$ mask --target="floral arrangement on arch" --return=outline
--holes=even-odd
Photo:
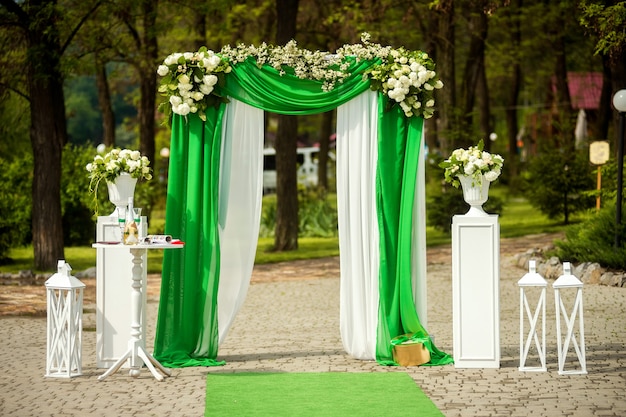
[[[198,113],[201,119],[207,121],[204,112],[207,107],[218,104],[225,99],[215,91],[215,86],[223,83],[224,74],[229,73],[232,69],[228,60],[203,46],[196,52],[175,53],[168,56],[156,71],[162,77],[158,92],[167,97],[169,101],[159,104],[159,110],[165,112],[168,120],[172,112],[184,116],[190,113]]]
[[[168,122],[172,113],[184,116],[195,112],[202,120],[206,120],[205,109],[228,100],[220,95],[219,86],[223,84],[225,75],[232,71],[232,67],[250,58],[254,58],[258,67],[269,65],[282,75],[289,73],[299,78],[320,81],[322,91],[330,91],[350,75],[348,69],[350,65],[349,58],[359,60],[373,60],[378,63],[363,74],[364,79],[369,79],[371,90],[383,92],[389,99],[388,107],[400,106],[406,117],[419,116],[431,118],[435,110],[434,90],[442,88],[443,84],[434,70],[435,64],[426,53],[419,51],[408,51],[403,48],[395,48],[369,42],[369,33],[362,33],[361,44],[345,45],[334,53],[307,50],[298,47],[294,39],[283,46],[274,46],[263,43],[259,46],[239,44],[235,48],[227,44],[218,54],[204,47],[195,52],[175,53],[168,56],[156,71],[162,77],[158,91],[168,99],[159,105],[159,110],[166,114]]]
[[[504,160],[500,155],[494,154],[484,151],[484,143],[481,138],[477,146],[472,146],[467,149],[460,148],[453,151],[450,157],[439,164],[440,168],[444,168],[444,175],[445,181],[456,187],[460,186],[459,176],[468,176],[472,177],[474,183],[481,185],[483,176],[489,182],[495,181],[500,176]]]

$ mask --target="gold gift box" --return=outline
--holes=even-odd
[[[422,343],[409,340],[401,344],[393,345],[393,359],[399,366],[418,366],[426,363],[430,361],[430,352]]]

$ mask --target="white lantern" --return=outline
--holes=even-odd
[[[532,259],[529,263],[529,272],[522,277],[518,282],[520,289],[520,362],[519,371],[546,371],[546,290],[547,282],[541,275],[536,272],[536,263]],[[540,366],[536,367],[532,367],[526,366],[526,362],[531,345],[533,341],[538,355]],[[532,313],[529,303],[527,291],[533,291],[531,288],[540,289],[536,306]],[[529,331],[524,344],[524,325],[526,321],[526,316],[529,324]],[[541,342],[538,333],[538,325],[541,320]]]
[[[45,283],[47,294],[47,352],[46,377],[70,378],[82,374],[82,324],[83,292],[85,285],[76,278],[70,275],[71,267],[63,260],[58,260],[58,272],[49,278]]]
[[[578,278],[571,274],[571,267],[569,262],[564,262],[563,267],[563,274],[554,283],[556,316],[557,336],[559,374],[587,374],[586,365],[584,334],[583,305],[582,289],[583,284]],[[581,368],[568,371],[564,370],[566,358],[571,344],[573,345],[578,361]],[[572,309],[568,311],[565,305],[561,291],[570,289],[574,290],[573,298],[574,298]],[[565,325],[566,331],[565,339],[562,339],[561,318],[562,314]],[[577,339],[575,326],[577,318],[579,326]]]

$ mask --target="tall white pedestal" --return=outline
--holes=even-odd
[[[101,368],[108,368],[115,364],[117,360],[125,354],[128,349],[128,343],[132,317],[131,304],[129,289],[133,281],[132,277],[133,257],[130,251],[122,251],[113,249],[97,248],[96,299],[96,367]],[[117,217],[99,216],[97,221],[96,242],[120,241],[121,237]],[[144,267],[142,280],[141,327],[141,343],[145,344],[146,290],[146,271]],[[147,228],[146,217],[142,216],[141,227],[145,236]],[[145,266],[147,259],[145,253],[143,262]]]
[[[457,215],[453,217],[452,232],[452,275],[453,297],[453,355],[456,368],[500,368],[499,293],[499,246],[500,234],[497,214],[480,217]]]

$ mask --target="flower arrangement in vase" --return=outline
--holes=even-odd
[[[128,202],[128,197],[133,195],[136,183],[139,179],[152,180],[152,171],[149,159],[138,151],[134,150],[116,148],[103,155],[97,154],[92,162],[85,166],[90,178],[89,191],[93,193],[96,201],[96,215],[98,214],[97,197],[97,191],[101,181],[104,180],[109,188],[109,198],[116,207],[126,206]]]
[[[470,176],[474,185],[481,186],[483,178],[489,182],[493,182],[500,176],[504,160],[500,155],[491,153],[484,151],[484,143],[481,138],[477,146],[472,146],[467,149],[460,148],[453,151],[450,157],[439,164],[439,167],[444,168],[444,175],[445,181],[458,188],[460,184],[459,177],[466,176]]]
[[[482,207],[488,198],[489,184],[500,176],[504,160],[500,155],[494,154],[484,151],[484,143],[481,138],[477,146],[473,146],[466,149],[456,149],[449,158],[440,163],[439,166],[444,169],[444,173],[445,181],[456,187],[462,186],[464,199],[470,206],[470,210],[465,214],[472,216],[487,216]]]

